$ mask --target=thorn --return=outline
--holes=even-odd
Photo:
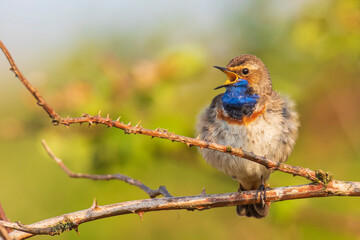
[[[198,135],[196,139],[199,140],[200,140],[200,135]]]
[[[190,144],[191,143],[186,142],[185,144],[189,147],[193,146]]]
[[[79,237],[80,235],[80,234],[78,230],[78,226],[74,226],[73,228],[74,230],[78,235]]]
[[[26,226],[19,221],[16,221],[15,223],[20,227],[24,228]]]
[[[151,136],[151,140],[152,139],[156,136]]]
[[[135,126],[135,128],[139,128],[141,121],[141,119]]]
[[[92,121],[89,121],[89,127],[94,124],[93,123]]]
[[[120,116],[114,121],[119,122],[120,118],[122,117]]]
[[[65,125],[66,128],[69,129],[69,125]]]
[[[206,192],[206,187],[204,186],[201,192],[201,195],[207,195]]]
[[[126,125],[129,126],[131,127],[131,121]]]
[[[100,109],[97,115],[99,118],[101,115],[101,111]]]
[[[203,150],[203,147],[200,147],[201,150]]]
[[[144,212],[138,212],[136,213],[140,216],[141,220],[143,220],[143,216]]]
[[[159,132],[159,128],[157,128],[153,131],[158,132]]]
[[[98,206],[96,198],[95,197],[92,205],[90,209],[93,210],[98,210],[99,208],[99,206]]]
[[[109,114],[109,112],[106,117],[107,120],[110,119]]]

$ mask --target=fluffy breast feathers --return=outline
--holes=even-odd
[[[241,122],[236,122],[236,119],[231,119],[224,110],[221,98],[223,94],[216,96],[209,107],[200,114],[197,126],[197,131],[201,139],[209,142],[213,141],[217,143],[243,149],[279,162],[285,162],[293,148],[297,137],[298,123],[298,116],[294,108],[294,102],[274,92],[265,99],[265,104],[261,104],[261,108],[257,109],[246,119]],[[202,154],[206,161],[221,171],[240,182],[245,189],[257,189],[260,185],[259,178],[265,181],[269,178],[270,172],[264,167],[251,161],[227,154],[208,149],[203,149]]]

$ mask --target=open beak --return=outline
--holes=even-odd
[[[239,77],[236,73],[229,71],[225,68],[224,67],[214,66],[216,68],[222,71],[223,72],[227,75],[227,79],[225,83],[222,85],[215,88],[213,89],[215,90],[220,88],[225,87],[229,85],[234,84],[239,78]]]

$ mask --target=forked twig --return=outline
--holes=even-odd
[[[62,161],[62,160],[57,157],[56,156],[51,150],[44,140],[42,140],[42,144],[46,151],[49,155],[61,168],[69,177],[74,178],[85,178],[93,180],[118,180],[122,181],[139,188],[146,192],[151,198],[154,198],[160,195],[162,195],[165,197],[172,197],[170,193],[168,191],[165,186],[160,186],[158,189],[154,190],[148,187],[139,181],[125,175],[119,173],[115,174],[99,175],[95,175],[79,173],[75,173],[68,169]]]

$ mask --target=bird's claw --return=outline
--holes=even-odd
[[[256,197],[257,199],[260,193],[260,197],[261,203],[263,207],[265,206],[266,196],[266,190],[270,188],[264,186],[266,185],[262,184],[261,184],[259,188],[256,192]]]

